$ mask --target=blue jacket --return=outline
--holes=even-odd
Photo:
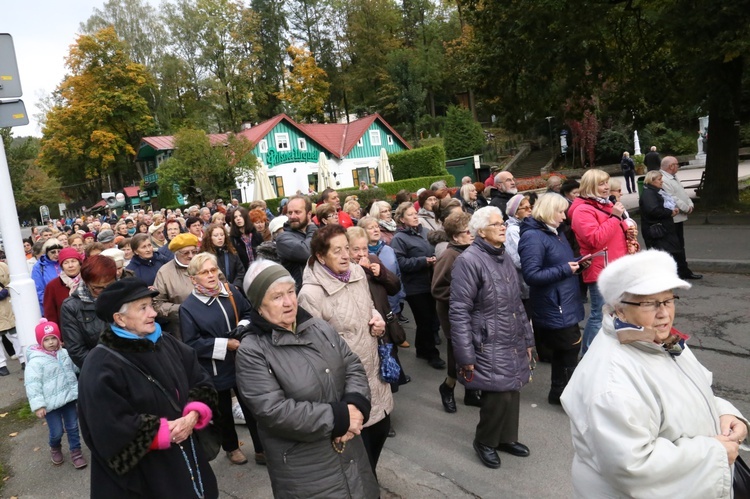
[[[36,348],[29,347],[26,354],[27,364],[24,374],[24,382],[31,410],[35,411],[41,408],[45,408],[47,412],[61,408],[66,404],[78,400],[78,384],[75,367],[65,348],[60,348],[55,357]]]
[[[157,251],[154,251],[153,256],[150,260],[145,260],[137,255],[133,255],[129,265],[125,268],[134,272],[135,276],[144,281],[147,285],[152,286],[159,270],[163,265],[172,260]]]
[[[543,223],[529,216],[522,222],[520,231],[519,252],[524,280],[530,287],[530,298],[532,307],[532,319],[535,325],[550,329],[560,329],[577,323],[584,319],[584,307],[580,296],[578,279],[567,263],[576,260],[566,237],[556,234]]]
[[[199,296],[194,292],[181,304],[179,313],[181,333],[183,342],[195,349],[200,364],[209,373],[217,390],[222,391],[235,387],[235,352],[227,351],[228,333],[238,325],[246,325],[250,323],[250,304],[235,286],[229,285],[237,310],[237,317],[227,293],[211,298]]]
[[[43,316],[43,304],[44,292],[47,284],[60,275],[60,263],[48,259],[46,255],[42,255],[39,260],[34,266],[32,270],[31,276],[35,284],[36,290],[41,311]]]

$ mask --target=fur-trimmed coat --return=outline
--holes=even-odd
[[[162,392],[143,375],[104,348],[94,348],[88,356],[82,370],[79,381],[79,416],[83,438],[91,452],[91,498],[158,498],[195,496],[189,470],[179,446],[175,444],[164,450],[149,450],[160,428],[160,418],[174,420],[180,417]],[[194,350],[168,334],[164,334],[154,343],[147,339],[123,339],[108,329],[101,336],[101,343],[117,352],[159,381],[182,408],[190,401],[204,402],[215,414],[218,398],[209,376],[199,364]],[[193,438],[206,498],[218,498],[216,478],[197,440]],[[182,446],[189,458],[195,475],[190,438]]]

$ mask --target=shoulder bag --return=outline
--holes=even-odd
[[[666,230],[661,223],[657,223],[649,226],[649,234],[650,238],[655,240],[663,238],[666,234]]]

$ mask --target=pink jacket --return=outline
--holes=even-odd
[[[626,222],[620,218],[612,215],[612,204],[604,205],[593,199],[583,198],[577,198],[573,203],[568,212],[568,216],[571,220],[572,229],[579,244],[581,255],[593,254],[607,248],[608,252],[607,259],[611,262],[627,254],[627,246],[626,233],[628,226]],[[583,273],[583,280],[587,283],[595,283],[605,264],[604,256],[599,256],[592,259],[592,263]]]

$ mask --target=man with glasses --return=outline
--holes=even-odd
[[[174,237],[169,244],[169,250],[174,254],[174,258],[159,269],[154,282],[154,287],[160,292],[153,300],[154,307],[158,314],[157,319],[166,331],[181,339],[179,312],[180,306],[190,295],[193,289],[193,284],[188,273],[188,267],[193,258],[198,252],[199,240],[193,233],[183,233]]]
[[[506,207],[509,200],[518,192],[513,174],[507,171],[502,171],[496,175],[494,181],[495,187],[491,192],[491,197],[490,206],[498,207],[501,211],[504,218],[507,220]]]
[[[686,258],[684,231],[684,223],[688,218],[688,214],[692,213],[694,206],[693,202],[676,176],[676,174],[679,169],[679,164],[676,158],[671,156],[666,156],[661,162],[661,170],[663,183],[662,189],[672,196],[679,211],[679,213],[673,217],[674,226],[680,245],[681,251],[677,253],[673,254],[678,266],[678,274],[681,279],[702,279],[702,275],[696,274],[689,269]]]

